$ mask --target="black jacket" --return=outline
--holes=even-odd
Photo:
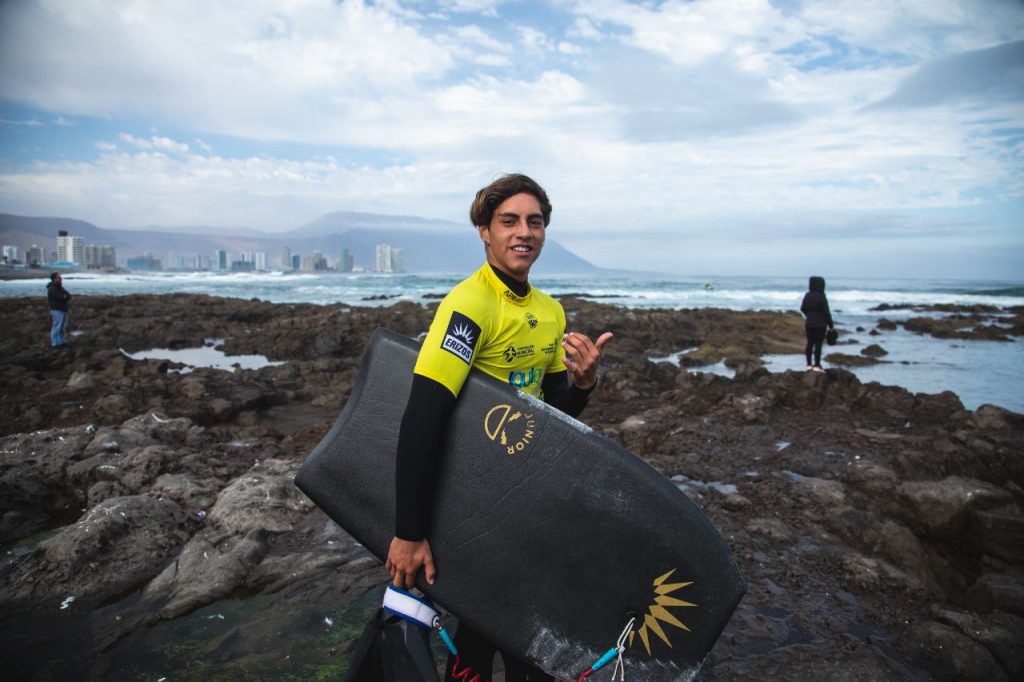
[[[812,276],[809,280],[809,291],[805,294],[801,307],[801,312],[806,316],[805,327],[810,328],[832,328],[834,325],[827,298],[824,292],[825,286],[825,279],[819,276]]]
[[[71,298],[71,294],[64,289],[62,285],[51,282],[47,286],[47,293],[49,308],[52,310],[68,312],[68,304]]]

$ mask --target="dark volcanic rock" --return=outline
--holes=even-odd
[[[940,318],[926,317],[917,317],[908,319],[904,324],[905,329],[914,332],[928,334],[937,338],[950,339],[966,339],[1000,341],[1012,341],[1013,339],[1006,329],[996,325],[985,323],[986,318],[977,316],[952,315]]]
[[[296,469],[334,420],[351,390],[368,336],[379,325],[415,338],[426,330],[433,310],[404,302],[381,308],[293,305],[176,295],[76,298],[71,351],[51,352],[45,336],[0,338],[0,504],[7,557],[0,567],[1,634],[20,633],[7,670],[12,678],[101,679],[131,676],[123,661],[135,660],[136,679],[287,678],[341,677],[366,613],[348,610],[372,587],[388,580],[378,561],[314,507],[291,483]],[[564,301],[570,328],[592,334],[613,330],[597,389],[582,419],[674,481],[702,508],[730,545],[749,583],[747,594],[697,679],[1019,679],[1023,671],[1019,639],[1024,611],[1024,416],[988,405],[970,413],[950,391],[931,396],[858,380],[850,371],[767,373],[761,354],[803,352],[800,315],[712,310],[628,310],[569,298]],[[232,372],[200,368],[187,372],[167,361],[134,361],[122,353],[161,347],[198,347],[214,337],[229,354],[260,354],[285,364]],[[1011,336],[1022,311],[927,310],[948,320],[907,324],[928,333],[995,327]],[[37,300],[0,298],[0,323],[9,329],[41,312]],[[682,365],[724,363],[737,371],[734,380],[648,360],[682,351]],[[873,362],[885,352],[870,345],[857,355],[829,354],[828,361]],[[60,636],[73,621],[87,623],[78,639]]]
[[[878,344],[872,344],[860,350],[862,355],[873,358],[883,357],[889,353]]]
[[[183,509],[171,501],[147,496],[126,496],[103,500],[84,514],[79,521],[39,544],[38,548],[15,566],[12,572],[5,577],[5,587],[0,602],[6,610],[16,611],[44,605],[54,609],[65,599],[72,597],[77,609],[94,607],[111,597],[121,594],[156,575],[179,554],[181,547],[191,533],[191,522]]]
[[[848,367],[860,367],[874,365],[879,363],[877,356],[861,355],[851,355],[843,353],[828,353],[823,358],[830,364]]]

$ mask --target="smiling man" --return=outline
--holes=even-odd
[[[385,566],[397,587],[411,589],[421,568],[430,584],[437,573],[429,543],[436,479],[442,434],[464,383],[473,366],[574,416],[580,415],[595,385],[602,349],[612,335],[606,332],[594,341],[584,334],[565,331],[565,314],[559,302],[528,284],[529,271],[542,252],[552,208],[545,191],[528,176],[515,174],[503,176],[477,193],[469,214],[484,246],[487,263],[452,289],[439,306],[415,365],[412,387],[399,434],[396,474],[397,501],[395,531]],[[482,680],[490,679],[495,647],[461,624],[454,640],[459,653],[458,671],[454,657],[449,659],[446,675],[450,680],[470,669]],[[553,678],[504,652],[507,682],[534,682]]]

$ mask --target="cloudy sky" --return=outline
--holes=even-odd
[[[546,186],[555,208],[549,236],[600,266],[691,273],[1024,279],[1024,4],[1019,0],[715,0],[626,2],[622,0],[386,0],[374,3],[345,0],[3,0],[0,4],[0,213],[81,218],[103,227],[204,226],[280,231],[300,226],[334,210],[349,210],[446,219],[468,224],[467,207],[475,191],[502,172],[526,172]]]

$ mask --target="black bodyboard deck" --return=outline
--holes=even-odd
[[[746,589],[744,582],[724,540],[699,509],[673,483],[615,443],[559,411],[474,369],[461,393],[446,433],[430,542],[437,567],[436,584],[428,586],[421,573],[416,586],[437,603],[502,648],[562,679],[575,680],[612,646],[631,617],[637,618],[624,658],[627,679],[655,682],[690,679],[714,644]],[[399,427],[409,395],[418,343],[380,328],[371,336],[356,383],[336,423],[310,454],[294,480],[299,488],[350,534],[383,561],[394,531],[395,488],[394,471]],[[613,670],[611,664],[587,679],[601,680]]]

